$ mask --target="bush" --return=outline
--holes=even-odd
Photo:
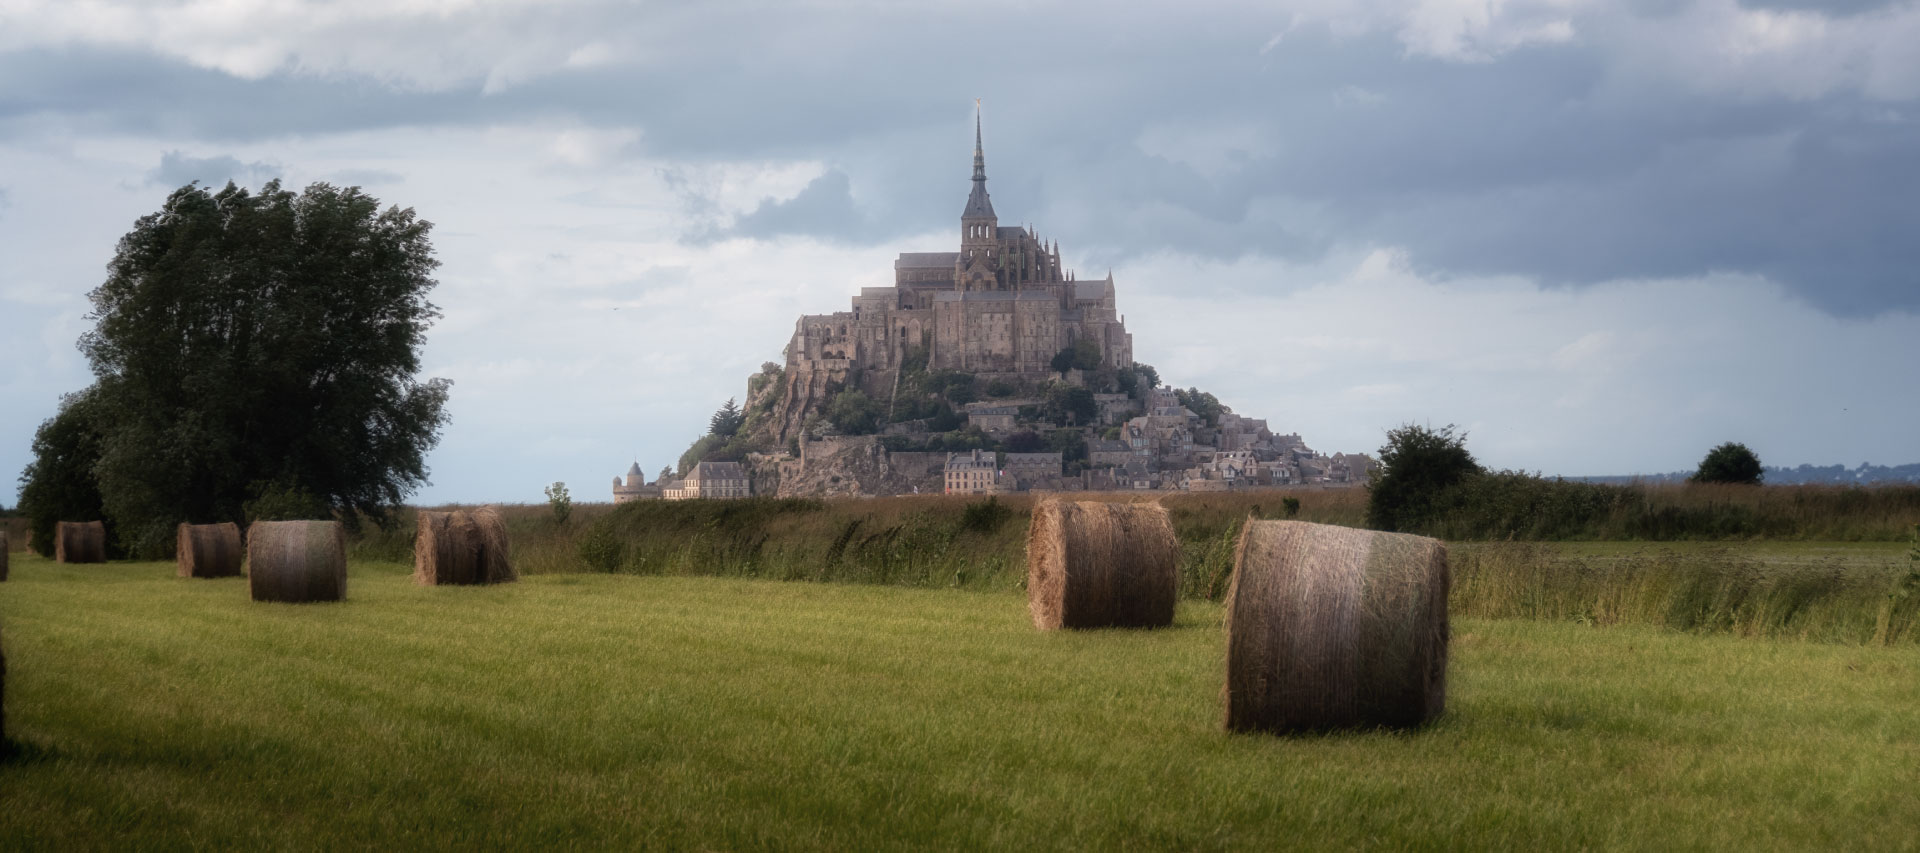
[[[323,500],[285,479],[255,485],[252,490],[254,496],[243,505],[247,522],[326,519],[333,518],[333,513]],[[349,517],[345,520],[349,527],[357,526],[357,519]]]
[[[857,389],[847,389],[836,394],[826,407],[825,416],[838,432],[845,435],[866,435],[879,431],[884,413],[879,404]]]
[[[1046,443],[1039,434],[1031,430],[1022,430],[1009,436],[1004,443],[1005,451],[1015,453],[1029,453],[1040,452],[1047,447]]]
[[[1763,467],[1758,455],[1742,444],[1729,442],[1713,448],[1703,459],[1690,482],[1701,483],[1744,484],[1759,485],[1763,476]]]
[[[608,520],[603,519],[593,524],[578,540],[576,547],[579,558],[590,571],[613,572],[620,568],[623,562],[625,545]]]
[[[1183,390],[1175,389],[1175,395],[1180,405],[1193,412],[1208,427],[1215,427],[1221,414],[1228,410],[1213,394],[1194,388]]]
[[[545,494],[548,499],[551,512],[555,524],[564,526],[568,521],[572,512],[572,504],[570,495],[564,482],[557,481],[545,489]]]
[[[985,534],[997,532],[1014,514],[1013,510],[1001,503],[994,497],[989,497],[984,501],[969,503],[963,510],[960,526],[964,530]]]
[[[1063,462],[1071,463],[1077,461],[1083,461],[1089,459],[1089,450],[1084,434],[1080,429],[1055,429],[1049,434],[1047,442],[1048,449],[1062,453]]]
[[[1058,426],[1088,423],[1098,416],[1098,405],[1091,391],[1083,387],[1057,385],[1050,391],[1045,408],[1045,417]]]
[[[1455,435],[1455,426],[1450,424],[1437,430],[1412,424],[1407,424],[1387,432],[1387,444],[1380,449],[1382,467],[1369,483],[1368,526],[1378,530],[1412,532],[1427,526],[1434,518],[1437,500],[1442,492],[1479,473],[1481,468],[1465,447],[1465,433]]]

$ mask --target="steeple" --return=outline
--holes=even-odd
[[[976,100],[976,143],[973,158],[972,189],[962,219],[987,218],[996,218],[986,188],[986,176],[984,168],[984,156],[982,143],[980,111]]]

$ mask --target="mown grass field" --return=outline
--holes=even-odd
[[[544,575],[496,589],[415,588],[399,564],[355,563],[346,603],[302,606],[252,604],[242,580],[180,581],[167,563],[64,567],[18,554],[0,600],[8,672],[5,710],[16,753],[0,769],[0,849],[244,847],[647,846],[674,849],[1267,849],[1291,847],[1913,849],[1920,838],[1920,647],[1782,641],[1525,620],[1455,619],[1450,713],[1432,729],[1287,738],[1228,735],[1218,729],[1222,642],[1217,604],[1186,601],[1172,630],[1037,634],[1017,594],[703,577]]]

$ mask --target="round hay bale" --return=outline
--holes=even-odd
[[[252,524],[247,533],[247,555],[250,592],[253,600],[297,603],[342,600],[345,596],[347,579],[344,534],[338,521],[263,521]]]
[[[482,540],[481,574],[485,583],[501,583],[517,581],[517,573],[509,560],[509,542],[505,521],[496,508],[489,506],[472,511],[473,520]]]
[[[518,578],[508,559],[508,541],[504,520],[492,507],[472,511],[460,510],[444,512],[419,511],[415,549],[415,581],[422,585],[459,584],[488,584],[514,581]]]
[[[177,575],[184,578],[212,578],[241,576],[245,553],[239,528],[234,522],[199,525],[181,523],[177,529]]]
[[[1226,726],[1229,730],[1302,731],[1365,726],[1414,727],[1436,718],[1444,709],[1449,628],[1447,610],[1449,575],[1445,544],[1429,538],[1299,522],[1248,520],[1242,531],[1227,606]]]
[[[1177,596],[1179,545],[1166,510],[1157,503],[1066,502],[1048,498],[1035,505],[1027,543],[1029,605],[1034,624],[1039,629],[1119,627],[1160,627],[1172,624]]]
[[[55,560],[61,563],[101,563],[106,561],[104,524],[100,521],[84,522],[57,522],[55,534]]]

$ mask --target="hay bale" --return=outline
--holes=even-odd
[[[1177,594],[1177,571],[1180,549],[1166,509],[1156,503],[1068,502],[1048,498],[1035,506],[1027,544],[1029,605],[1034,624],[1038,629],[1117,627],[1158,627],[1172,624]]]
[[[247,555],[250,592],[254,601],[307,602],[344,600],[347,579],[344,534],[338,521],[263,521],[252,524],[247,533]]]
[[[514,581],[518,578],[508,559],[508,539],[504,521],[494,508],[486,507],[475,511],[419,512],[415,550],[415,581],[422,585],[459,584],[488,584]]]
[[[104,523],[99,521],[85,522],[57,522],[55,536],[55,560],[61,563],[101,563],[106,561]]]
[[[1447,610],[1449,576],[1445,544],[1429,538],[1299,522],[1249,520],[1241,532],[1227,605],[1228,636],[1225,726],[1231,730],[1301,731],[1361,726],[1414,727],[1433,719],[1443,711],[1449,630]]]
[[[229,522],[203,525],[181,524],[177,526],[177,575],[184,578],[240,577],[245,553],[239,528],[236,524]]]

